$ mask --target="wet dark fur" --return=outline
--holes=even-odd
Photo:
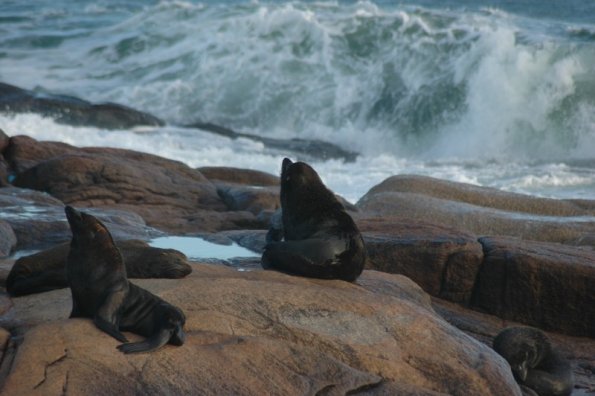
[[[510,364],[514,376],[518,383],[533,390],[540,396],[566,396],[571,394],[574,386],[574,380],[571,367],[568,361],[553,349],[545,334],[538,329],[527,327],[510,327],[500,332],[494,340],[493,345],[494,350],[504,357]]]
[[[66,261],[70,248],[70,243],[65,243],[32,255],[19,258],[13,266],[6,280],[6,288],[9,294],[14,297],[68,287],[66,275]],[[180,252],[170,249],[151,248],[147,243],[137,240],[116,241],[117,246],[121,251],[129,278],[182,278],[189,274],[192,270],[185,256]]]
[[[73,303],[71,317],[81,317],[92,318],[98,328],[125,344],[117,346],[124,353],[148,352],[169,343],[182,346],[185,338],[183,328],[185,317],[182,311],[147,291],[129,282],[120,252],[114,243],[109,232],[101,222],[91,215],[79,212],[68,205],[65,210],[73,235],[66,266],[67,279],[72,293]],[[129,343],[120,330],[133,332],[149,338],[141,342]]]
[[[361,273],[364,267],[366,252],[363,240],[359,231],[353,220],[332,192],[325,187],[315,170],[303,162],[293,162],[285,157],[282,164],[281,181],[282,230],[279,226],[272,226],[267,236],[267,243],[262,258],[263,268],[271,268],[290,273],[308,277],[354,281]]]

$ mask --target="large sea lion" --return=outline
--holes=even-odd
[[[182,311],[158,297],[128,281],[122,257],[106,227],[93,216],[80,212],[68,206],[64,209],[73,234],[66,266],[67,279],[72,294],[73,306],[70,318],[79,317],[92,318],[97,327],[118,340],[126,343],[117,347],[125,353],[147,352],[158,348],[169,342],[174,345],[182,345],[185,339],[183,329],[185,317]],[[145,341],[130,343],[120,331],[130,331],[148,337]]]
[[[280,224],[272,226],[267,235],[267,242],[262,257],[262,266],[266,269],[271,268],[290,273],[310,277],[328,279],[341,279],[353,282],[361,273],[364,267],[366,252],[362,237],[354,221],[332,192],[327,189],[314,169],[304,162],[293,162],[286,157],[282,162],[280,199],[282,216]]]
[[[540,330],[529,327],[509,327],[500,332],[493,341],[493,349],[507,360],[511,367],[514,377],[521,386],[529,388],[540,396],[566,396],[571,394],[574,386],[574,380],[571,366],[568,361],[564,358],[553,348],[546,335]]]
[[[66,261],[70,248],[70,243],[65,243],[37,253],[19,258],[13,266],[6,280],[6,288],[9,294],[14,297],[68,287],[66,275]],[[191,273],[192,269],[185,255],[175,249],[164,249],[152,247],[145,242],[137,240],[116,241],[116,245],[122,254],[126,268],[127,276],[131,278],[181,278]]]

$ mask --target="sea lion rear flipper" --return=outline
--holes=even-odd
[[[266,247],[262,257],[262,264],[263,268],[274,268],[296,274],[310,277],[323,278],[327,279],[335,277],[337,268],[340,263],[338,256],[346,249],[346,243],[340,239],[307,239],[305,240],[269,243]]]
[[[149,338],[145,339],[144,341],[129,343],[122,344],[117,347],[121,352],[128,354],[132,353],[136,353],[149,352],[157,349],[168,343],[175,329],[161,329],[159,332]]]

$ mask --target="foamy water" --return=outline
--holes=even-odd
[[[400,173],[414,173],[540,195],[595,199],[595,70],[595,23],[586,18],[579,2],[569,1],[562,12],[543,6],[491,2],[489,8],[479,2],[404,1],[398,5],[388,1],[331,2],[185,1],[124,1],[82,2],[76,7],[63,0],[7,4],[0,26],[0,80],[30,89],[73,95],[95,101],[113,101],[152,113],[176,126],[202,120],[241,131],[277,138],[299,137],[326,140],[362,154],[356,162],[320,161],[312,163],[328,186],[353,202],[386,177]],[[129,131],[112,131],[64,126],[34,115],[0,116],[0,127],[10,134],[27,134],[40,140],[57,140],[80,146],[114,146],[144,151],[183,161],[192,167],[220,165],[242,167],[278,173],[282,156],[294,154],[268,150],[262,144],[243,139],[233,140],[175,126]]]

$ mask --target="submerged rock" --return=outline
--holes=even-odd
[[[90,320],[66,319],[70,308],[68,290],[61,290],[14,300],[13,317],[21,319],[6,323],[17,334],[27,329],[4,385],[3,392],[7,394],[62,394],[63,390],[76,394],[95,393],[109,389],[109,393],[212,394],[354,394],[385,395],[389,394],[521,395],[505,361],[488,347],[457,330],[434,313],[427,295],[407,278],[365,270],[357,284],[299,278],[270,271],[237,272],[223,267],[197,265],[193,274],[183,280],[144,280],[137,283],[185,310],[187,316],[186,329],[189,338],[182,347],[167,346],[156,352],[134,356],[121,354],[115,349],[118,342],[95,328]]]

